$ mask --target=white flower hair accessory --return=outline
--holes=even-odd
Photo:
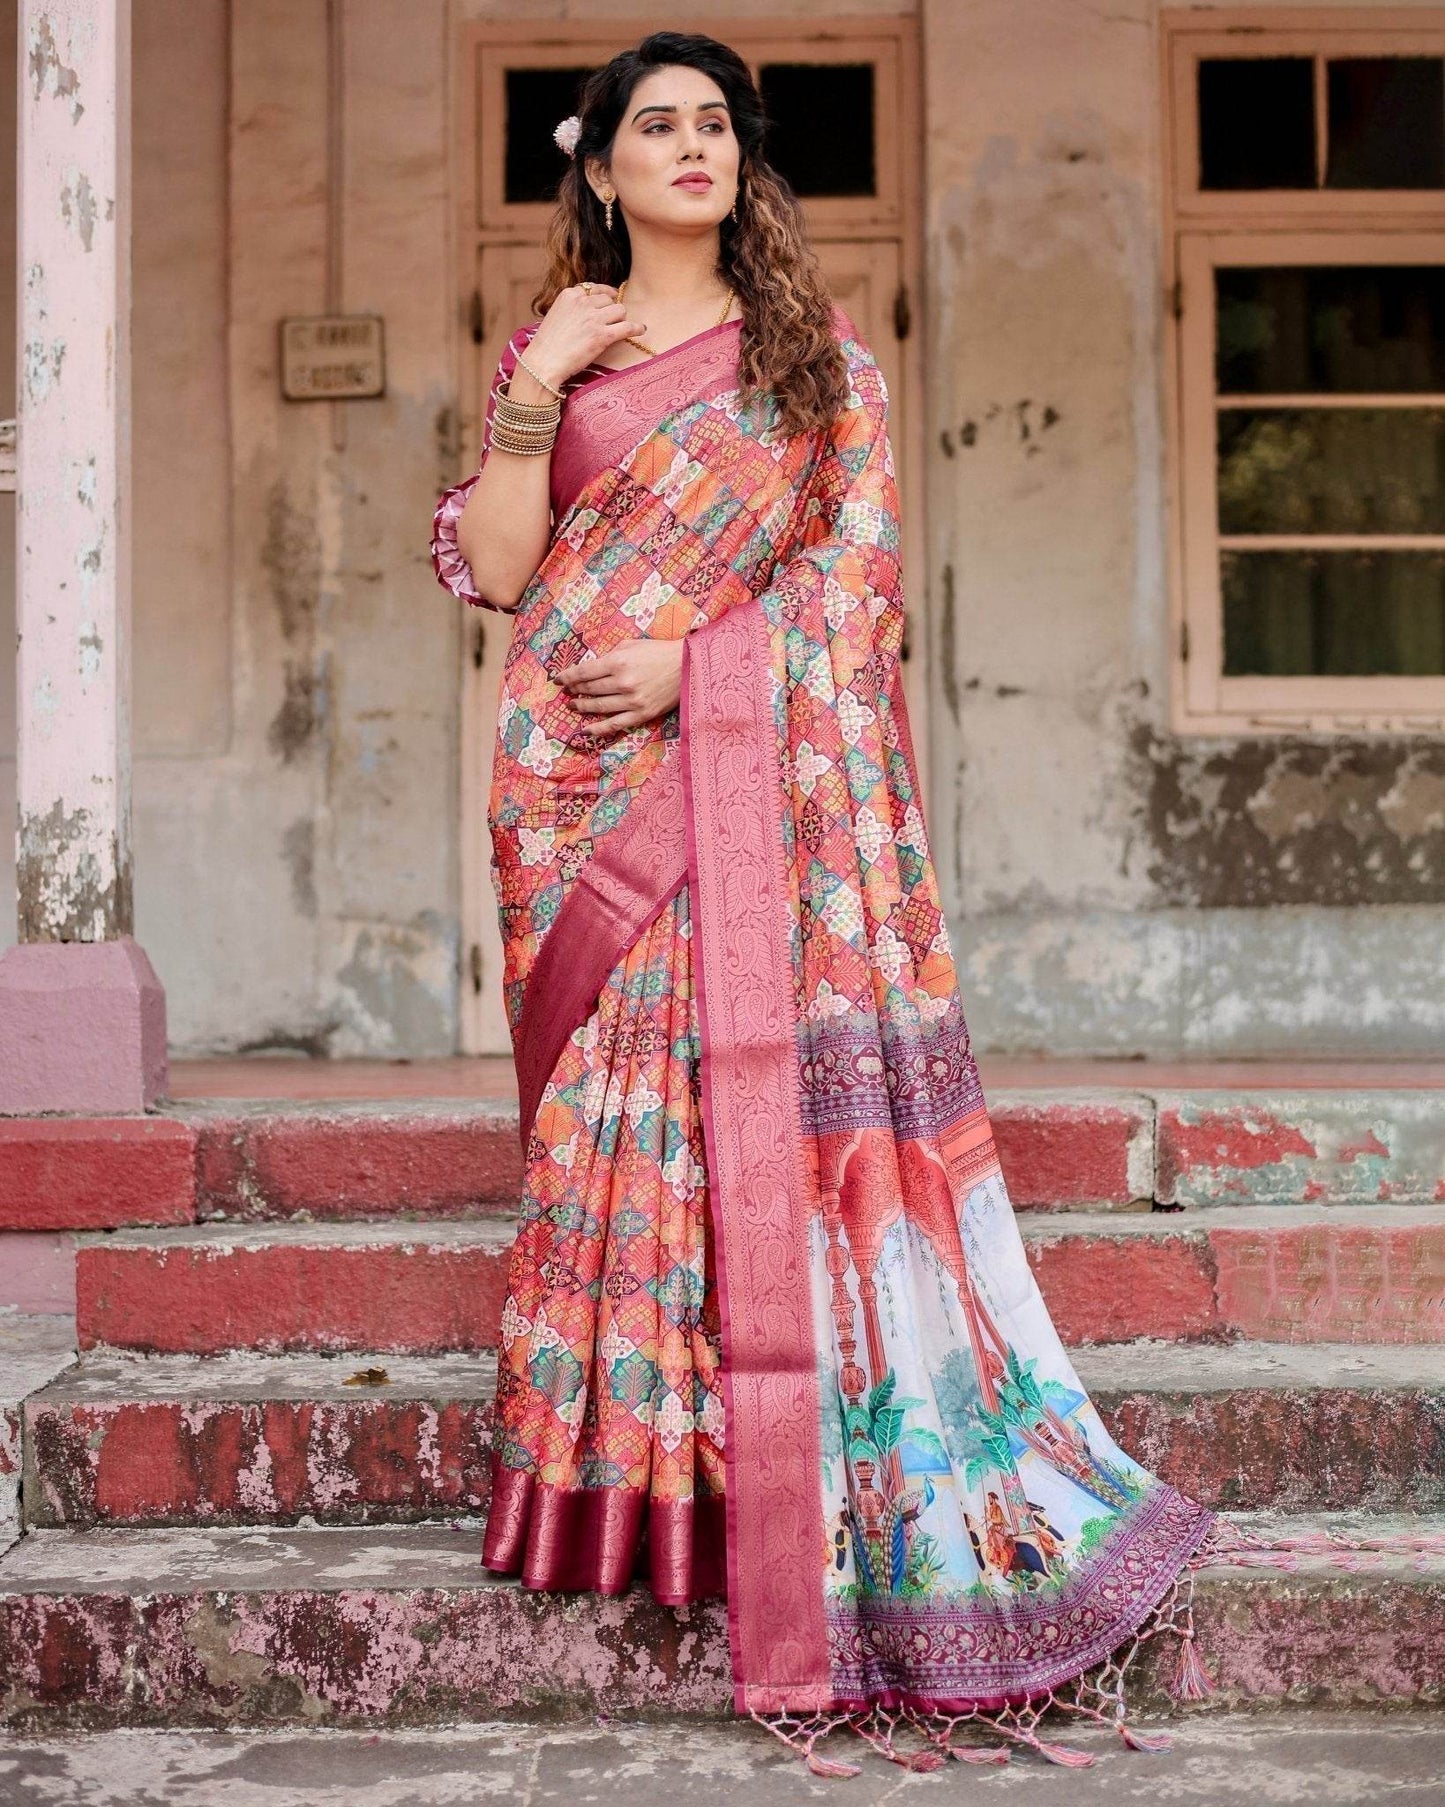
[[[554,140],[558,146],[569,158],[574,156],[581,131],[581,118],[574,114],[562,120],[556,127],[553,134]]]

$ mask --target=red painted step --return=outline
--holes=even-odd
[[[514,1101],[486,1101],[314,1106],[192,1109],[198,1143],[195,1217],[241,1221],[399,1217],[450,1219],[516,1210],[524,1170]]]
[[[25,1401],[25,1509],[30,1528],[285,1522],[306,1515],[328,1523],[394,1522],[483,1512],[488,1503],[493,1357],[151,1357],[90,1355]],[[1445,1350],[1237,1345],[1210,1348],[1132,1344],[1077,1352],[1078,1371],[1115,1436],[1154,1471],[1215,1508],[1445,1510]]]
[[[23,1424],[24,1400],[42,1389],[75,1361],[73,1332],[68,1321],[59,1317],[31,1316],[0,1312],[0,1551],[22,1532],[20,1491],[24,1446]]]
[[[1065,1343],[1116,1342],[1149,1336],[1171,1341],[1248,1339],[1289,1343],[1427,1344],[1445,1342],[1445,1208],[1435,1207],[1265,1207],[1027,1220],[1021,1225],[1032,1265]]]
[[[1157,1166],[1154,1198],[1161,1203],[1191,1205],[1321,1202],[1352,1204],[1377,1202],[1422,1203],[1445,1201],[1445,1092],[1424,1087],[1414,1090],[1202,1092],[1157,1095]]]
[[[728,1716],[732,1709],[725,1613],[719,1601],[680,1610],[658,1607],[644,1588],[616,1598],[533,1593],[482,1575],[476,1532],[417,1525],[381,1530],[315,1527],[290,1530],[34,1532],[0,1558],[0,1719],[16,1732],[122,1725],[431,1723],[500,1714]],[[1196,1586],[1196,1622],[1202,1656],[1217,1686],[1211,1705],[1424,1703],[1436,1697],[1445,1664],[1445,1561],[1413,1553],[1421,1531],[1439,1541],[1437,1520],[1376,1526],[1379,1547],[1347,1569],[1301,1554],[1290,1571],[1232,1566],[1204,1569]],[[1147,1645],[1131,1692],[1139,1707],[1170,1709],[1163,1682],[1173,1669],[1172,1639]],[[1278,1532],[1318,1533],[1327,1522],[1276,1522]]]
[[[81,1348],[104,1344],[155,1352],[209,1354],[230,1350],[380,1350],[423,1354],[486,1349],[495,1346],[513,1228],[507,1221],[481,1221],[406,1226],[390,1224],[273,1224],[260,1227],[201,1226],[158,1232],[128,1231],[81,1243],[77,1250],[77,1328]]]
[[[332,1220],[393,1216],[459,1218],[516,1208],[523,1172],[515,1101],[427,1103],[195,1109],[189,1115],[198,1136],[196,1217],[257,1222],[297,1218]],[[1149,1100],[1127,1093],[1036,1094],[1002,1095],[993,1106],[994,1129],[1014,1202],[1020,1207],[1110,1207],[1153,1197],[1153,1107]]]
[[[0,1230],[36,1231],[189,1222],[194,1218],[196,1134],[189,1123],[159,1116],[111,1118],[81,1117],[0,1118]]]
[[[1192,1213],[1059,1214],[1022,1220],[1029,1256],[1064,1341],[1076,1344],[1138,1340],[1314,1342],[1420,1344],[1445,1342],[1445,1208],[1413,1207],[1227,1209]],[[500,1219],[406,1228],[387,1224],[288,1224],[121,1232],[84,1241],[77,1252],[77,1324],[82,1348],[106,1345],[146,1352],[212,1354],[230,1350],[390,1351],[425,1355],[495,1346],[512,1228]]]
[[[523,1172],[511,1098],[379,1098],[375,1099],[196,1101],[137,1118],[24,1118],[0,1120],[0,1229],[96,1228],[218,1219],[251,1222],[372,1218],[459,1219],[515,1209]],[[1283,1203],[1445,1202],[1445,1105],[1438,1090],[1360,1086],[1332,1090],[1156,1092],[1120,1089],[995,1089],[988,1100],[1005,1176],[1018,1209],[1107,1209],[1142,1202],[1191,1205]]]

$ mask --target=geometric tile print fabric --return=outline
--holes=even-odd
[[[690,356],[717,349],[715,332],[671,350],[670,407],[580,488],[522,600],[504,672],[490,810],[508,1012],[515,1031],[528,972],[573,880],[658,766],[678,714],[599,743],[580,731],[555,673],[634,636],[693,637],[702,674],[709,637],[755,620],[761,675],[757,768],[777,810],[777,846],[739,852],[773,862],[787,903],[776,924],[794,1042],[791,1135],[802,1196],[793,1300],[810,1337],[804,1404],[815,1465],[801,1502],[803,1555],[769,1578],[769,1616],[796,1634],[779,1658],[734,1567],[729,1585],[738,1706],[773,1713],[898,1708],[938,1714],[1006,1708],[1075,1679],[1151,1622],[1210,1529],[1212,1515],[1142,1469],[1110,1438],[1061,1345],[1029,1268],[1002,1178],[959,998],[897,678],[903,613],[896,486],[882,373],[841,311],[850,400],[829,432],[780,438],[771,396],[744,403],[736,383],[686,399]],[[492,1509],[483,1558],[531,1584],[622,1590],[638,1568],[663,1600],[678,1602],[723,1590],[724,1505],[732,1493],[733,1536],[768,1562],[766,1452],[750,1451],[726,1404],[747,1272],[726,1240],[731,1202],[709,1188],[708,1131],[730,1106],[697,1009],[703,939],[728,927],[699,917],[698,867],[626,954],[556,1064],[533,1125],[502,1326]],[[455,544],[455,519],[470,482],[441,500],[433,549],[439,577],[477,601]],[[711,695],[704,680],[692,695],[698,745],[705,746]],[[586,425],[585,383],[567,401]]]

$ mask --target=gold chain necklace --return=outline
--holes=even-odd
[[[731,310],[736,294],[729,288],[722,311],[714,325],[723,324]],[[648,355],[654,356],[659,355],[655,348],[650,347],[640,339],[629,335],[626,340]],[[620,304],[624,302],[628,278],[619,286],[617,299]]]

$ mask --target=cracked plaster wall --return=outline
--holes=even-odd
[[[976,1038],[986,1046],[1066,1052],[1439,1052],[1445,1032],[1437,953],[1445,920],[1445,746],[1438,740],[1179,740],[1168,727],[1157,5],[1141,0],[1098,6],[1071,0],[925,0],[928,248],[929,494],[934,836]]]
[[[922,0],[925,86],[929,563],[911,590],[929,616],[935,841],[977,1040],[989,1046],[1064,1051],[1437,1051],[1445,1026],[1434,969],[1445,898],[1445,753],[1437,743],[1180,742],[1168,731],[1165,688],[1156,12],[1151,0]],[[440,0],[367,0],[348,9],[344,305],[386,316],[388,395],[348,407],[346,451],[331,448],[329,409],[279,399],[275,321],[324,305],[324,10],[264,0],[136,0],[135,130],[137,931],[165,980],[176,1052],[254,1047],[422,1055],[453,1047],[456,1007],[458,614],[432,584],[424,542],[455,407],[447,182],[446,11]],[[0,507],[0,608],[8,609],[12,511]],[[0,674],[0,748],[14,744],[8,671]],[[551,5],[528,16],[599,18],[615,8]],[[13,337],[13,282],[0,281],[0,338]],[[13,815],[13,761],[0,756],[0,810]],[[673,7],[630,5],[626,16],[675,23]],[[516,17],[515,5],[465,4],[468,16]],[[0,32],[14,33],[14,0],[0,0]]]
[[[347,450],[334,452],[329,406],[286,404],[279,395],[277,321],[325,309],[325,10],[270,0],[136,0],[134,158],[136,931],[166,985],[173,1052],[260,1049],[419,1055],[450,1052],[455,1044],[457,617],[431,579],[424,540],[440,472],[437,419],[452,398],[443,5],[352,4],[347,17],[344,306],[386,316],[388,395],[347,409]],[[13,816],[14,761],[0,763],[0,805]],[[2,745],[14,747],[13,702],[6,694]],[[11,616],[11,560],[5,560],[3,610]],[[14,1],[5,0],[0,29],[14,35]],[[13,883],[8,843],[0,883]]]

